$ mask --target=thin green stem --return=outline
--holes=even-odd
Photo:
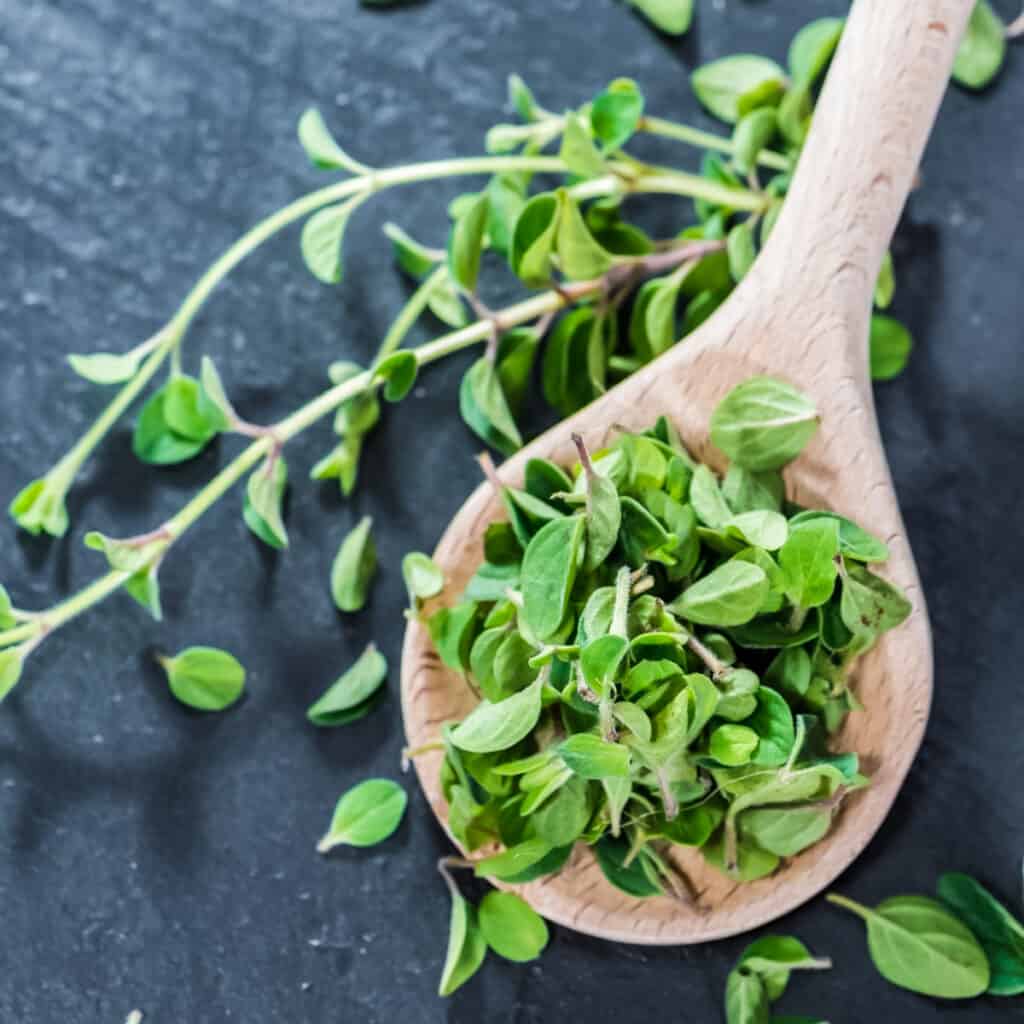
[[[380,345],[376,356],[375,363],[382,361],[399,348],[412,327],[427,306],[434,291],[446,279],[448,271],[446,266],[443,262],[422,282],[396,317]]]
[[[835,893],[828,893],[825,898],[829,902],[852,912],[866,921],[870,916],[870,910],[862,905],[839,894]]]
[[[647,133],[680,141],[702,148],[713,150],[731,155],[734,151],[734,145],[731,139],[686,125],[656,117],[646,116],[640,119],[639,130]],[[769,150],[761,150],[756,162],[767,168],[782,171],[790,170],[790,160],[783,155]]]
[[[641,175],[631,187],[630,191],[658,194],[669,194],[687,196],[741,211],[756,212],[766,208],[768,199],[750,190],[721,185],[696,175],[659,168],[658,173]]]
[[[29,622],[24,624],[15,626],[0,632],[0,649],[31,639],[41,631],[38,622]]]

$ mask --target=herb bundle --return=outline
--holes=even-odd
[[[664,417],[644,434],[625,434],[592,455],[577,436],[580,462],[570,473],[544,459],[527,462],[523,489],[498,486],[507,520],[490,524],[484,537],[485,558],[458,603],[427,618],[436,650],[447,665],[462,672],[484,699],[463,721],[444,727],[442,781],[452,833],[469,853],[500,844],[473,864],[478,875],[514,884],[560,870],[578,840],[591,846],[608,881],[634,896],[689,895],[666,853],[675,845],[701,849],[708,861],[741,881],[760,878],[825,836],[845,796],[867,784],[854,753],[829,753],[826,742],[858,704],[849,682],[854,661],[909,614],[910,604],[900,590],[867,568],[887,557],[886,545],[840,515],[797,507],[786,500],[781,470],[806,444],[817,426],[817,412],[802,394],[781,381],[761,376],[739,385],[721,402],[711,418],[711,439],[732,461],[723,480],[692,459]]]

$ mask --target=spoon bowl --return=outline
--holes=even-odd
[[[665,897],[636,900],[607,883],[590,851],[580,843],[561,872],[517,888],[538,912],[555,922],[598,937],[643,944],[690,944],[744,932],[781,916],[820,892],[856,858],[880,826],[892,805],[923,738],[932,692],[931,638],[926,608],[878,431],[868,372],[868,333],[873,287],[939,105],[971,0],[924,0],[900,5],[887,0],[857,0],[848,20],[784,209],[759,260],[719,311],[692,335],[582,411],[547,432],[502,466],[498,475],[507,484],[520,485],[526,460],[539,456],[565,465],[574,460],[573,431],[593,450],[601,447],[615,427],[644,431],[661,413],[668,417],[693,455],[720,472],[724,459],[708,440],[708,422],[717,403],[735,386],[753,375],[768,374],[788,380],[815,401],[822,421],[819,432],[786,474],[787,496],[801,504],[844,513],[887,542],[891,553],[882,573],[905,589],[914,609],[908,620],[857,662],[852,685],[866,710],[849,715],[836,743],[859,754],[872,785],[850,798],[827,836],[765,879],[741,884],[706,864],[699,852],[674,846],[672,856],[699,895],[693,908]],[[407,628],[402,665],[402,699],[408,745],[415,748],[437,741],[442,724],[465,717],[478,700],[463,678],[439,662],[426,628],[413,620]],[[492,487],[482,483],[453,518],[434,555],[447,577],[440,603],[452,604],[482,561],[483,530],[502,513]],[[442,754],[434,750],[416,758],[416,770],[430,805],[443,825],[448,817],[439,777]]]

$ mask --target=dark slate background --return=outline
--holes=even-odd
[[[434,997],[446,939],[448,898],[432,867],[446,846],[410,776],[410,812],[395,838],[377,849],[319,858],[312,849],[340,792],[369,774],[397,776],[402,735],[397,692],[403,594],[397,564],[405,550],[430,547],[476,480],[475,443],[456,418],[456,390],[469,355],[428,371],[416,396],[388,414],[367,450],[363,485],[350,503],[304,479],[331,439],[324,425],[293,444],[292,550],[276,558],[245,532],[233,493],[196,528],[164,567],[166,623],[158,626],[120,595],[49,640],[0,714],[0,1021],[22,1024],[119,1024],[137,1006],[152,1024],[491,1021],[719,1020],[725,974],[745,941],[662,950],[612,945],[557,929],[545,958],[525,968],[494,960],[449,1003]],[[476,152],[489,124],[505,117],[505,75],[519,70],[551,107],[579,104],[616,74],[638,78],[655,113],[704,123],[685,81],[694,62],[743,49],[783,56],[790,36],[810,16],[843,11],[842,1],[721,0],[700,3],[696,28],[682,43],[660,38],[616,0],[436,0],[391,11],[362,10],[354,0],[49,0],[2,0],[0,15],[0,489],[4,501],[66,449],[101,408],[105,396],[62,365],[66,352],[129,348],[163,323],[199,272],[251,223],[319,182],[293,140],[297,115],[315,102],[354,154],[376,165]],[[932,611],[937,659],[935,707],[924,749],[889,822],[839,888],[866,901],[909,890],[928,891],[943,869],[972,870],[1019,910],[1024,708],[1019,696],[1024,637],[1018,623],[1024,554],[1019,535],[1024,449],[1020,193],[1024,180],[1024,54],[1018,51],[987,95],[949,94],[896,245],[897,313],[911,324],[918,345],[908,373],[877,390],[881,425]],[[319,286],[301,267],[294,230],[273,241],[229,279],[193,326],[186,359],[214,354],[244,415],[266,422],[318,392],[330,359],[369,356],[407,289],[395,273],[378,225],[392,217],[432,242],[443,238],[449,183],[385,194],[359,213],[347,239],[348,279],[338,290]],[[186,467],[159,472],[134,463],[124,422],[88,466],[70,501],[75,528],[63,542],[36,541],[0,524],[0,576],[21,606],[42,607],[89,580],[101,567],[80,541],[87,526],[125,535],[156,525],[239,447],[229,438]],[[890,987],[871,970],[859,924],[819,900],[776,925],[836,959],[835,971],[796,979],[782,1007],[831,1019],[985,1022],[1024,1012],[1006,1000],[945,1007]],[[150,657],[192,643],[221,645],[239,654],[251,673],[247,700],[228,714],[200,717],[172,701]],[[395,665],[385,705],[356,727],[316,733],[303,710],[372,637]],[[341,619],[327,595],[328,563],[345,531],[366,511],[373,513],[383,569],[367,611]],[[646,211],[667,232],[689,216],[685,201],[666,199]],[[693,162],[685,147],[646,147],[651,154]]]

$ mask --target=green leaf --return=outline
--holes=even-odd
[[[520,896],[509,892],[490,891],[484,896],[479,909],[479,925],[488,946],[505,959],[515,962],[528,962],[539,958],[547,944],[549,936],[546,923]]]
[[[723,495],[718,482],[713,473],[707,466],[702,464],[697,466],[692,475],[689,493],[690,502],[699,521],[709,528],[714,529],[722,528],[731,519],[733,514]]]
[[[727,1024],[769,1024],[769,1002],[763,981],[757,974],[745,970],[735,969],[727,977],[725,1001]]]
[[[549,856],[552,851],[550,845],[544,840],[538,837],[525,840],[476,862],[474,874],[478,877],[496,878],[501,881],[509,881],[514,877],[522,875],[535,865]]]
[[[884,543],[850,520],[831,512],[820,510],[803,510],[793,517],[790,522],[791,528],[795,528],[803,524],[822,519],[828,519],[838,523],[839,551],[846,557],[865,563],[884,562],[889,558],[889,550]]]
[[[642,12],[653,25],[661,31],[673,35],[681,36],[687,32],[692,20],[694,5],[693,0],[629,0],[633,7]]]
[[[132,444],[134,454],[143,462],[156,465],[170,465],[187,461],[199,454],[217,433],[217,426],[199,409],[199,385],[195,379],[179,375],[152,395],[142,408],[134,429]],[[172,426],[172,419],[179,425],[185,426],[189,433],[180,432]]]
[[[533,287],[545,287],[551,279],[552,259],[559,222],[560,201],[554,193],[542,193],[533,197],[525,204],[516,220],[509,255],[510,266],[515,274],[527,285]]]
[[[972,89],[982,89],[994,79],[1003,64],[1006,48],[1006,34],[1004,25],[987,0],[978,0],[969,19],[965,33],[959,45],[952,69],[952,77],[959,84]]]
[[[781,809],[755,808],[744,812],[740,820],[740,835],[762,849],[781,858],[794,856],[818,842],[828,833],[832,824],[832,811],[828,809],[802,809],[798,807]]]
[[[317,852],[326,853],[338,845],[365,847],[376,845],[392,835],[400,823],[407,805],[407,797],[403,788],[392,780],[373,777],[360,783],[343,794],[336,805],[329,828],[317,845]]]
[[[594,571],[603,564],[610,555],[616,544],[622,519],[621,505],[617,488],[610,479],[594,470],[589,464],[585,470],[587,489],[585,557],[584,566],[587,571]]]
[[[122,354],[96,353],[86,355],[72,354],[67,357],[69,363],[76,374],[93,383],[104,385],[110,385],[126,382],[134,376],[143,360],[150,352],[141,347],[130,352]]]
[[[486,354],[473,363],[462,379],[459,397],[460,413],[464,421],[477,436],[506,456],[514,454],[522,445],[522,438],[511,412],[502,384],[500,373],[493,361]]]
[[[371,531],[372,518],[365,515],[344,539],[333,562],[331,572],[331,592],[336,607],[342,612],[354,612],[364,608],[371,583],[377,567],[376,549]]]
[[[779,512],[764,510],[754,510],[732,516],[723,526],[723,533],[727,536],[739,539],[745,543],[770,552],[782,549],[788,539],[789,531],[787,521]]]
[[[889,380],[899,375],[906,367],[913,344],[912,338],[907,328],[894,318],[876,313],[871,318],[869,341],[870,367],[872,380]]]
[[[771,767],[780,767],[786,763],[795,742],[796,733],[793,715],[785,699],[775,691],[766,686],[761,686],[755,694],[757,706],[753,713],[745,720],[745,724],[757,734],[760,740],[756,753],[752,759],[756,765]]]
[[[532,92],[520,76],[513,73],[508,77],[508,91],[509,101],[522,119],[527,122],[534,120],[536,115],[537,104]]]
[[[631,138],[638,128],[644,109],[644,96],[634,81],[627,78],[617,78],[593,100],[590,112],[590,121],[595,136],[608,151],[618,150]]]
[[[451,278],[468,293],[475,294],[489,213],[489,195],[485,192],[480,192],[467,209],[453,224],[448,245],[448,267]]]
[[[314,108],[308,108],[301,116],[298,123],[298,138],[311,163],[318,168],[328,170],[346,170],[355,174],[367,173],[368,168],[352,158],[339,146],[327,127],[319,111]]]
[[[721,492],[732,512],[737,514],[756,510],[781,511],[784,495],[784,483],[780,474],[776,471],[754,473],[734,463],[729,469],[721,485]]]
[[[182,703],[197,710],[208,711],[220,711],[235,703],[242,694],[245,682],[245,670],[235,657],[225,651],[215,648],[200,646],[193,646],[172,657],[162,657],[158,659],[166,674],[171,692]]]
[[[431,272],[445,257],[445,252],[430,249],[415,240],[400,227],[392,222],[387,222],[383,227],[384,232],[391,242],[395,259],[401,269],[417,279],[421,279]]]
[[[593,813],[593,808],[590,802],[587,781],[573,774],[557,790],[551,797],[543,802],[531,815],[531,820],[539,837],[554,849],[575,842],[583,833]]]
[[[722,764],[728,766],[739,766],[749,763],[758,745],[759,740],[758,735],[753,729],[743,725],[726,724],[718,727],[711,733],[709,744],[709,755]]]
[[[627,863],[630,851],[630,843],[625,837],[618,839],[605,835],[592,847],[604,877],[615,887],[638,899],[662,895],[663,889],[643,869],[642,854]]]
[[[371,642],[356,661],[307,711],[307,719],[316,726],[329,727],[348,723],[368,711],[370,701],[384,682],[387,672],[387,661]]]
[[[733,162],[740,175],[747,175],[755,169],[760,152],[770,143],[777,131],[777,113],[772,107],[762,107],[753,110],[741,117],[734,130],[732,139],[733,147]]]
[[[513,746],[532,732],[540,716],[543,676],[538,676],[534,683],[518,693],[497,703],[482,701],[451,733],[452,742],[459,748],[472,753],[487,753],[505,750]]]
[[[737,386],[719,404],[711,417],[711,437],[713,442],[735,462],[753,471],[778,469],[794,459],[799,454],[816,431],[818,424],[818,414],[812,403],[792,386],[774,378],[761,376],[751,378]]]
[[[785,72],[777,63],[765,57],[748,54],[740,54],[718,59],[696,69],[691,75],[690,80],[694,93],[709,113],[728,123],[734,123],[740,118],[742,101],[767,86],[773,87],[785,82]]]
[[[0,701],[4,700],[17,684],[21,678],[24,660],[24,652],[20,646],[15,646],[0,650]]]
[[[844,25],[844,18],[819,18],[802,27],[794,37],[789,48],[787,62],[790,74],[794,81],[809,85],[815,83],[827,67],[838,44]]]
[[[767,576],[762,569],[751,563],[731,561],[723,564],[685,590],[681,596],[669,606],[670,610],[693,622],[706,625],[737,626],[750,621],[758,612],[769,587]]]
[[[747,947],[741,955],[738,966],[762,979],[768,999],[773,1002],[782,996],[787,986],[792,970],[819,970],[831,968],[831,961],[826,958],[815,958],[801,941],[791,936],[763,936]]]
[[[876,636],[901,624],[910,614],[912,606],[901,589],[877,576],[856,563],[848,565],[842,582],[841,615],[844,623],[850,631],[856,635]]]
[[[884,255],[873,295],[873,302],[876,308],[885,309],[891,304],[895,289],[895,283],[894,268],[891,250],[887,250]]]
[[[97,531],[89,531],[84,538],[84,543],[87,548],[102,552],[105,556],[110,567],[117,571],[134,572],[149,564],[162,553],[169,543],[169,538],[162,537],[142,543],[130,540],[126,541],[108,537]]]
[[[816,607],[825,603],[832,596],[838,571],[836,560],[839,550],[839,530],[835,519],[820,518],[799,523],[793,522],[789,537],[779,553],[779,561],[784,574],[786,593],[794,605],[805,608]]]
[[[383,393],[386,400],[390,402],[400,402],[411,390],[416,380],[418,371],[418,360],[414,353],[408,350],[395,352],[374,366],[374,378],[384,381]]]
[[[9,505],[9,513],[20,528],[34,535],[43,532],[54,537],[61,537],[66,533],[69,523],[65,502],[65,496],[68,484],[56,475],[48,475],[31,482],[18,493]]]
[[[558,191],[559,212],[556,241],[556,249],[561,271],[569,280],[588,280],[601,276],[613,265],[613,258],[594,238],[582,216],[577,203],[564,188]]]
[[[452,905],[447,952],[438,990],[439,996],[449,996],[474,975],[486,957],[487,943],[477,921],[476,911],[452,886]]]
[[[13,613],[13,606],[8,592],[4,586],[0,585],[0,632],[17,626],[17,620]]]
[[[444,573],[440,566],[429,556],[420,552],[409,552],[402,560],[402,574],[412,605],[417,601],[427,599],[440,593],[444,586]]]
[[[124,587],[127,593],[139,604],[149,612],[156,621],[162,621],[162,609],[158,579],[159,567],[159,560],[138,570],[125,582]]]
[[[620,744],[606,741],[594,734],[580,733],[570,737],[558,746],[557,750],[559,755],[568,767],[577,775],[586,779],[629,778],[630,757],[628,748]]]
[[[342,246],[344,234],[350,216],[364,196],[358,196],[345,202],[323,208],[312,215],[304,224],[301,236],[301,250],[304,261],[310,272],[322,282],[331,284],[340,282],[343,273]]]
[[[522,567],[524,616],[529,627],[539,640],[546,641],[557,632],[567,612],[570,594],[583,556],[585,525],[583,517],[574,516],[554,520],[544,525],[531,540],[525,551]]]
[[[227,395],[221,378],[212,360],[207,356],[203,356],[201,362],[199,404],[199,412],[209,425],[215,427],[217,431],[225,431],[230,429],[237,419],[237,415]]]
[[[429,620],[429,627],[432,641],[443,662],[451,668],[465,672],[469,667],[469,657],[476,628],[478,607],[474,601],[468,600],[450,608],[439,609]]]
[[[734,281],[739,282],[746,274],[754,263],[757,253],[753,230],[753,222],[748,219],[731,228],[727,237],[727,253],[730,271]]]
[[[893,984],[924,995],[948,999],[972,998],[986,991],[990,979],[990,969],[984,951],[969,929],[934,900],[918,896],[898,896],[885,901],[873,910],[837,894],[828,894],[829,901],[860,916],[867,924],[869,953],[880,974]]]
[[[250,476],[247,483],[246,502],[243,512],[246,523],[253,532],[272,547],[283,548],[288,547],[288,536],[283,520],[283,501],[288,479],[287,465],[284,457],[279,454],[267,458]]]
[[[569,113],[566,117],[565,126],[559,156],[565,163],[572,174],[584,179],[600,177],[606,173],[605,161],[594,144],[583,119],[577,114]]]
[[[1024,994],[1024,926],[992,894],[973,878],[961,873],[946,873],[939,878],[938,894],[941,899],[973,933],[985,951],[991,970],[988,993],[992,995],[1009,996]]]

